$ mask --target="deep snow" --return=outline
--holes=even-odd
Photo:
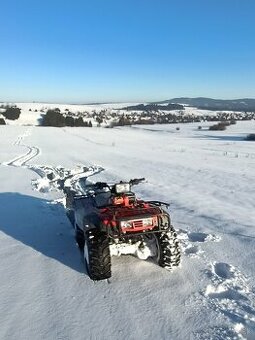
[[[149,126],[113,129],[93,128],[43,128],[31,126],[0,126],[0,177],[1,181],[0,198],[0,275],[1,279],[0,292],[0,336],[4,339],[121,339],[255,339],[255,287],[254,268],[255,244],[254,185],[255,155],[254,142],[242,141],[245,135],[255,131],[254,121],[240,122],[224,131],[210,131],[197,129],[199,124],[181,124],[179,132],[174,125]],[[55,167],[59,165],[70,169],[78,165],[89,166],[97,164],[106,169],[94,179],[115,180],[146,177],[148,183],[137,185],[136,192],[144,198],[164,200],[171,203],[170,210],[182,247],[182,267],[170,273],[149,262],[145,262],[129,256],[113,259],[113,276],[110,282],[92,282],[86,274],[81,256],[74,242],[73,230],[61,202],[63,197],[60,191],[35,190],[33,185],[40,177],[35,170],[40,165]]]

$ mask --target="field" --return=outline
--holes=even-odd
[[[208,123],[191,124],[171,125],[149,125],[109,129],[99,128],[61,128],[14,125],[0,126],[0,252],[1,260],[0,275],[1,279],[0,294],[0,338],[5,339],[123,339],[255,339],[255,246],[254,184],[255,162],[255,144],[244,140],[247,134],[255,132],[254,120],[229,126],[226,131],[208,131]],[[125,180],[138,177],[145,177],[147,182],[136,187],[136,191],[140,197],[169,202],[173,225],[177,230],[182,249],[182,266],[170,273],[148,261],[142,261],[131,256],[113,257],[112,277],[109,282],[93,282],[87,277],[82,257],[75,243],[73,229],[65,213],[62,194],[47,185],[34,188],[35,181],[43,184],[38,173],[39,166],[74,168],[79,165],[100,165],[106,170],[95,176],[95,181],[101,179],[106,181]]]

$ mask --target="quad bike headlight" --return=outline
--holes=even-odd
[[[123,228],[132,228],[132,221],[121,221],[120,225],[122,229]]]
[[[153,218],[145,218],[147,219],[143,219],[143,226],[146,226],[144,227],[149,226],[153,225]]]
[[[154,225],[152,216],[151,218],[149,218],[141,219],[137,220],[121,221],[120,223],[120,227],[123,228],[138,228],[149,227]]]
[[[118,183],[120,184],[116,184],[115,189],[116,193],[118,194],[123,193],[130,192],[130,184],[128,183]]]

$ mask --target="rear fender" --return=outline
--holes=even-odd
[[[100,219],[97,213],[93,212],[92,213],[84,215],[83,219],[83,223],[82,224],[83,228],[82,228],[84,232],[85,232],[92,229],[97,229],[101,231],[102,231],[102,224]]]

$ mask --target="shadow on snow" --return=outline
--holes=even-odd
[[[194,136],[194,138],[201,139],[213,140],[224,141],[241,142],[246,142],[247,133],[242,136],[226,135],[203,135],[199,136],[199,135]]]
[[[71,225],[66,216],[65,211],[63,206],[47,200],[17,193],[11,193],[7,192],[0,194],[0,230],[6,234],[48,257],[53,259],[79,272],[84,272],[84,265],[81,260],[79,251],[75,243],[73,231]]]

